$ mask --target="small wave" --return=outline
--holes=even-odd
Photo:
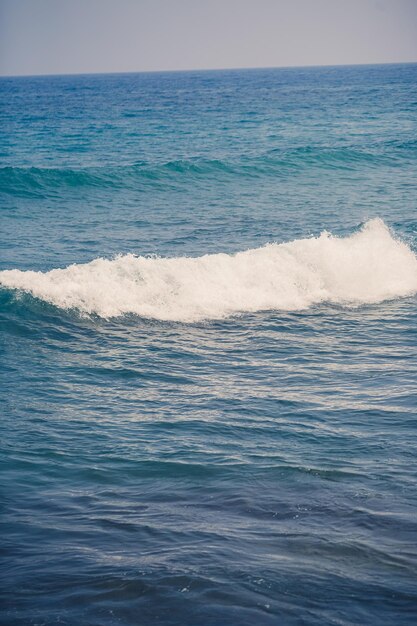
[[[21,197],[44,198],[55,192],[60,193],[62,189],[94,188],[99,189],[121,189],[128,188],[139,189],[143,186],[174,185],[189,181],[212,181],[217,182],[240,176],[258,178],[262,176],[285,177],[307,169],[347,170],[384,165],[391,166],[398,164],[394,157],[346,148],[334,148],[301,146],[290,150],[274,149],[265,154],[237,159],[207,159],[201,158],[172,160],[158,163],[140,162],[121,165],[91,166],[83,168],[14,167],[8,166],[0,167],[0,187],[2,192]]]
[[[0,168],[0,182],[2,191],[11,195],[15,195],[19,197],[38,198],[43,198],[48,196],[54,189],[60,190],[62,186],[75,188],[97,186],[103,186],[105,181],[99,171],[93,168],[75,169],[44,168],[32,167],[15,167],[8,166]]]
[[[120,189],[131,188],[138,189],[142,185],[152,185],[177,183],[186,178],[216,177],[220,175],[228,175],[239,172],[232,164],[218,160],[195,159],[197,160],[177,160],[153,164],[141,162],[124,165],[93,166],[79,169],[75,168],[17,167],[7,166],[0,168],[0,185],[2,192],[20,197],[39,198],[45,198],[55,191],[60,193],[63,188],[68,189],[73,188]]]
[[[248,250],[232,255],[221,253],[192,258],[150,258],[128,254],[111,260],[99,258],[87,264],[75,264],[63,269],[54,269],[46,273],[13,269],[0,272],[0,285],[9,289],[20,290],[56,306],[106,318],[130,314],[159,320],[191,322],[207,319],[218,319],[241,313],[268,310],[303,310],[315,304],[326,302],[349,306],[378,302],[417,293],[417,258],[408,246],[394,237],[381,219],[373,219],[365,224],[360,231],[346,238],[340,238],[324,232],[318,237],[297,240],[287,243],[271,243],[261,248]]]

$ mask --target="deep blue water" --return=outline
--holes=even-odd
[[[416,450],[417,356],[417,65],[19,78],[0,78],[0,338],[2,600],[0,622],[5,625],[152,626],[414,625],[417,621],[417,473]]]

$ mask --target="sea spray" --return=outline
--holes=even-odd
[[[155,319],[190,322],[206,319],[222,318],[239,313],[267,310],[300,310],[322,301],[350,306],[372,303],[412,294],[417,291],[417,258],[407,245],[394,237],[381,219],[373,219],[365,224],[360,231],[346,238],[340,238],[324,232],[319,236],[280,244],[274,243],[232,255],[221,253],[192,258],[149,258],[129,254],[110,260],[100,258],[86,264],[75,264],[63,269],[55,269],[45,273],[32,271],[8,270],[0,272],[0,285],[10,289],[22,290],[49,303],[65,309],[75,309],[84,314],[94,314],[104,318],[116,317],[127,313]]]

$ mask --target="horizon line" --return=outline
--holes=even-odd
[[[113,75],[146,74],[191,73],[202,72],[246,71],[284,69],[307,69],[322,68],[345,67],[358,67],[390,65],[410,65],[417,64],[417,59],[410,61],[395,61],[383,62],[361,63],[312,64],[306,65],[259,66],[250,67],[244,66],[239,67],[207,68],[199,68],[146,70],[101,71],[81,72],[48,73],[40,74],[0,74],[0,79],[11,78],[31,78],[54,77],[63,77]]]

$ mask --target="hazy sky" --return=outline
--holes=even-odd
[[[315,65],[417,61],[417,0],[0,0],[0,74],[7,75],[61,73],[110,72],[213,68]]]

